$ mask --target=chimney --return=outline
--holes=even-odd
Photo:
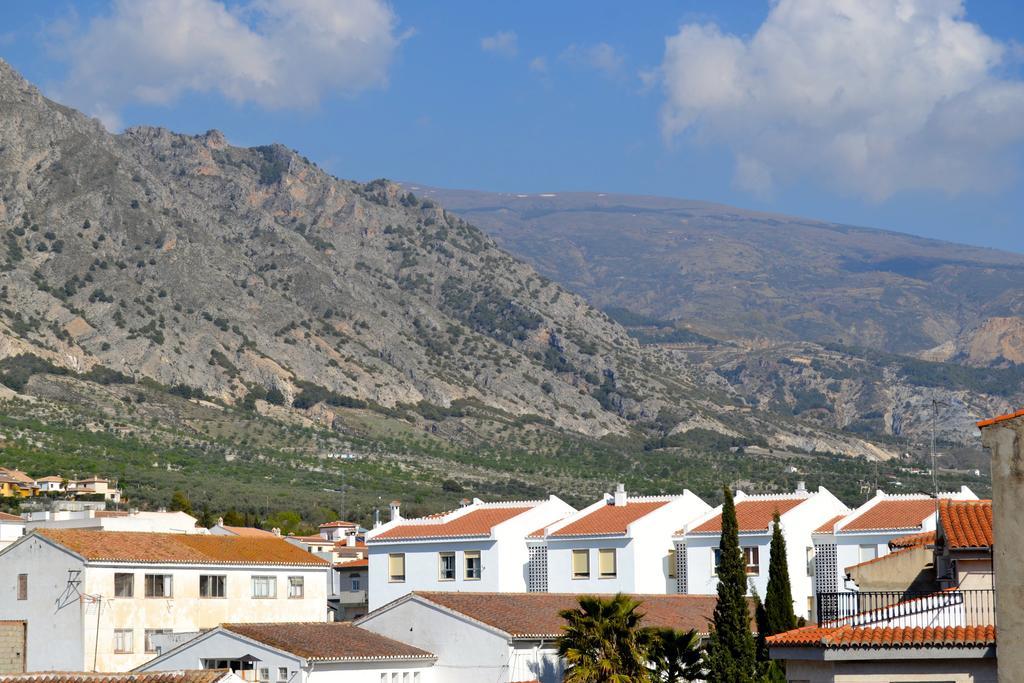
[[[281,534],[281,530],[282,529],[274,527],[276,528],[272,528],[271,533],[275,535],[276,536],[280,536]]]
[[[619,507],[627,505],[627,493],[623,484],[618,482],[614,494],[614,500],[613,505]]]
[[[222,517],[218,517],[216,524],[218,526],[223,526],[224,524],[224,518]]]
[[[460,500],[460,507],[466,507],[470,505],[471,505],[472,501],[468,498],[464,498]]]
[[[379,508],[374,508],[374,520],[373,527],[374,529],[378,528],[383,525],[380,520],[380,512]]]
[[[401,519],[400,507],[400,501],[396,500],[391,502],[389,506],[389,510],[390,514],[389,521],[395,521]]]
[[[796,493],[806,493],[807,491],[806,485],[805,481],[801,480],[797,482]]]
[[[347,535],[345,541],[346,539],[346,547],[355,547],[356,543],[356,535],[353,531],[353,533]]]

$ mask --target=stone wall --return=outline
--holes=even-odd
[[[25,635],[26,623],[21,621],[0,621],[0,675],[25,672]]]

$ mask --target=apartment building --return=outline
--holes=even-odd
[[[813,588],[810,568],[814,550],[812,533],[828,521],[849,512],[848,507],[823,486],[813,493],[800,485],[795,492],[784,494],[748,495],[739,490],[734,497],[740,544],[746,561],[746,571],[750,587],[763,598],[767,591],[773,516],[778,512],[787,550],[787,556],[795,613],[799,616],[810,617],[813,610]],[[717,592],[717,568],[722,525],[721,505],[677,532],[675,538],[677,557],[681,558],[677,577],[687,594],[712,594]]]
[[[661,594],[677,592],[675,559],[672,536],[679,527],[709,512],[711,507],[687,489],[681,495],[630,497],[620,483],[615,491],[588,507],[530,535],[527,540],[530,551],[528,590],[532,592],[573,593],[632,593]]]
[[[327,619],[325,574],[330,563],[276,538],[241,538],[196,534],[135,533],[70,529],[38,529],[0,551],[0,621],[22,623],[27,671],[128,671],[155,656],[154,636],[166,633],[195,632],[229,622],[321,622]]]
[[[574,513],[575,509],[552,495],[544,500],[486,503],[477,499],[449,512],[416,519],[403,519],[398,504],[393,504],[389,522],[366,533],[369,577],[369,609],[374,610],[414,590],[494,592],[525,592],[527,588],[528,535]]]

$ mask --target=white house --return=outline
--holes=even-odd
[[[62,477],[51,475],[35,479],[35,482],[41,493],[60,493],[65,491],[65,481]]]
[[[629,497],[621,483],[613,495],[606,494],[600,501],[533,534],[528,540],[530,547],[530,591],[548,591],[556,593],[614,593],[618,592],[656,594],[676,592],[675,563],[672,536],[679,527],[709,512],[711,507],[687,489],[681,495],[665,496]]]
[[[0,680],[4,683],[242,683],[242,679],[227,670],[182,670],[153,673],[129,673],[115,674],[83,671],[67,672],[48,672],[44,674],[21,673],[17,675],[2,673]]]
[[[909,534],[935,532],[938,515],[939,501],[931,496],[914,494],[888,494],[877,490],[876,495],[855,510],[821,525],[813,535],[814,553],[814,593],[830,593],[856,591],[857,587],[846,580],[848,569],[886,555],[890,552],[889,542]],[[940,493],[939,499],[977,500],[977,496],[965,485],[959,491]]]
[[[206,533],[205,529],[196,526],[196,518],[182,511],[124,511],[89,509],[80,510],[61,510],[28,512],[25,516],[25,526],[28,531],[40,528],[67,529],[84,529],[131,532],[190,533]]]
[[[578,606],[578,594],[524,593],[416,592],[404,596],[374,611],[354,623],[360,627],[433,653],[437,658],[433,668],[433,680],[448,683],[507,683],[527,681],[549,683],[562,682],[563,664],[558,654],[556,642],[565,623],[558,612]],[[634,595],[640,601],[645,625],[706,632],[716,604],[716,596],[674,595]]]
[[[25,521],[22,517],[8,513],[0,512],[0,549],[2,549],[20,538],[25,532]]]
[[[773,515],[778,512],[787,550],[787,556],[795,613],[807,617],[813,612],[812,562],[814,551],[812,533],[827,521],[847,512],[848,508],[823,486],[813,493],[801,486],[792,494],[748,495],[739,490],[734,497],[740,545],[744,554],[749,585],[762,597],[766,596]],[[722,506],[678,532],[675,538],[677,556],[682,556],[681,568],[687,593],[707,594],[717,592],[716,566],[721,535],[722,515]]]
[[[169,632],[194,632],[226,622],[250,622],[327,621],[325,575],[328,563],[279,539],[236,538],[197,534],[132,533],[68,529],[38,529],[0,551],[0,621],[25,622],[26,670],[103,671],[127,671],[153,657],[153,635]]]
[[[435,657],[431,653],[347,623],[284,623],[226,624],[196,636],[159,655],[137,669],[144,672],[165,671],[185,668],[228,669],[245,680],[263,683],[430,683],[443,681],[431,677]]]
[[[122,491],[116,487],[116,483],[106,479],[97,477],[92,477],[84,479],[71,481],[67,483],[66,491],[76,496],[85,495],[94,495],[103,496],[104,500],[111,501],[115,503],[119,503],[121,499]]]
[[[531,532],[551,524],[575,512],[574,508],[552,495],[547,500],[485,503],[477,499],[452,512],[416,519],[402,519],[398,505],[392,505],[392,521],[366,533],[369,562],[369,609],[373,610],[414,590],[498,592],[525,592],[527,584],[528,552],[526,538]]]

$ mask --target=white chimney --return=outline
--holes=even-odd
[[[280,536],[281,532],[280,528],[272,528],[271,533],[276,536]]]
[[[374,508],[374,520],[373,527],[374,529],[378,528],[383,525],[380,520],[380,512],[379,508]]]
[[[224,524],[224,518],[222,517],[218,517],[216,524],[218,526],[223,526]]]
[[[353,533],[346,535],[346,545],[349,547],[355,547],[356,543],[356,535],[353,531]]]
[[[401,519],[400,506],[400,501],[396,500],[391,502],[389,506],[390,516],[390,521],[395,521]]]
[[[799,493],[807,493],[806,485],[805,481],[797,481],[797,485],[796,492]]]
[[[623,484],[618,482],[614,494],[614,500],[613,505],[619,507],[627,505],[627,493]]]

